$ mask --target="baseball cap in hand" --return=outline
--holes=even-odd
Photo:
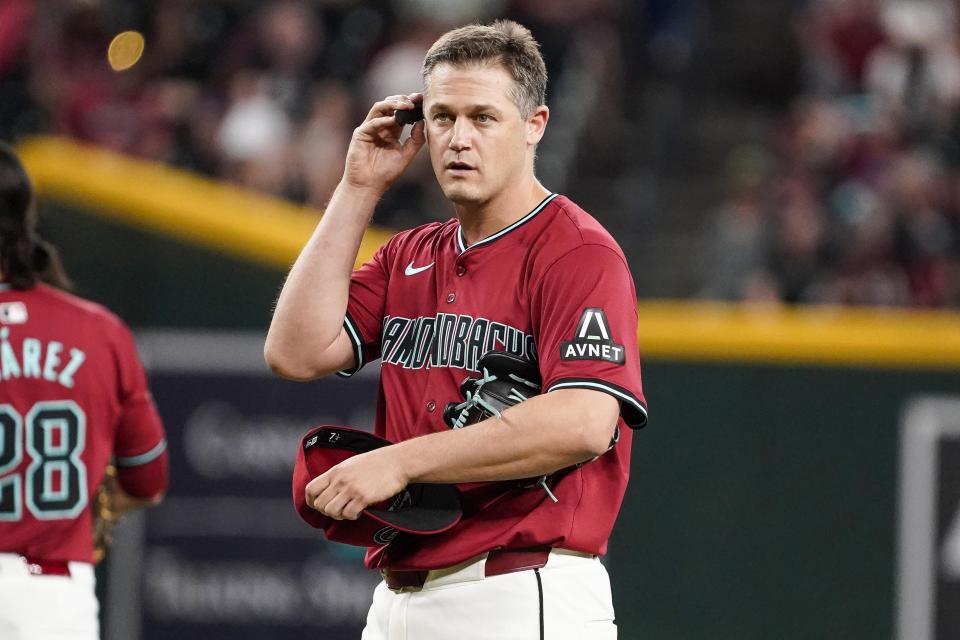
[[[313,428],[301,439],[294,468],[292,486],[294,505],[301,518],[315,528],[322,529],[328,540],[360,546],[377,546],[388,544],[400,532],[419,535],[437,534],[450,529],[460,521],[462,514],[458,492],[453,485],[429,484],[412,484],[394,497],[365,509],[357,520],[336,520],[322,514],[306,503],[305,488],[310,481],[346,459],[391,444],[387,440],[368,432],[347,427],[323,425]]]

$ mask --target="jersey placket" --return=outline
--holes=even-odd
[[[509,241],[510,235],[532,220],[555,198],[557,194],[550,194],[522,219],[468,247],[459,224],[453,236],[451,254],[442,249],[435,258],[433,273],[435,309],[433,315],[439,319],[440,314],[461,314],[469,311],[482,302],[475,299],[469,292],[471,278],[484,258],[483,254],[496,242]],[[426,411],[427,419],[434,424],[442,424],[442,406],[452,398],[457,397],[458,382],[469,372],[464,371],[458,380],[449,367],[436,367],[438,371],[428,363],[424,390],[419,406]],[[452,257],[452,261],[441,259],[443,257]],[[438,323],[435,330],[439,332],[441,328]],[[449,389],[451,381],[455,388]],[[438,349],[443,348],[438,341]],[[445,397],[452,392],[451,398]]]
[[[459,273],[467,273],[460,265],[460,257],[455,250],[452,265],[438,255],[435,261],[433,278],[435,307],[432,316],[439,319],[441,313],[456,313]],[[447,400],[445,396],[448,392],[445,378],[449,375],[445,367],[434,367],[429,360],[433,359],[429,355],[426,366],[426,382],[419,406],[426,411],[427,419],[437,425],[442,425],[442,408]],[[439,332],[441,328],[438,321],[434,331]],[[437,348],[441,348],[438,341]],[[434,340],[438,340],[435,334]]]
[[[465,254],[457,247],[457,238],[453,237],[454,249],[448,256],[453,260],[437,260],[434,275],[434,296],[435,304],[434,317],[439,318],[441,314],[461,315],[469,284],[469,274],[475,259],[473,252]],[[420,404],[426,411],[428,420],[443,427],[442,410],[446,403],[458,397],[458,387],[460,380],[469,373],[465,371],[453,371],[445,366],[435,367],[428,365],[426,374],[427,380]],[[437,349],[443,349],[438,337]],[[438,322],[435,330],[439,332],[441,328]],[[452,343],[448,348],[453,349]]]

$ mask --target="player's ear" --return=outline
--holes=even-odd
[[[532,113],[526,122],[527,134],[527,145],[535,145],[539,143],[543,136],[549,119],[549,108],[545,105],[540,105],[534,109]]]

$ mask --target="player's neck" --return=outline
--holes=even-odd
[[[455,211],[468,246],[483,239],[512,224],[527,214],[551,192],[534,179],[513,189],[505,190],[489,201],[476,205],[455,205]]]

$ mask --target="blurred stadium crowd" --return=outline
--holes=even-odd
[[[510,15],[533,27],[554,67],[550,69],[554,92],[567,67],[567,52],[594,32],[594,25],[608,25],[616,18],[617,1],[567,0],[559,3],[542,0],[406,0],[402,1],[282,0],[276,2],[165,0],[147,3],[116,0],[68,0],[60,1],[0,0],[0,136],[15,139],[34,132],[53,132],[126,153],[166,162],[310,205],[323,205],[339,179],[350,134],[374,101],[391,94],[414,92],[421,86],[419,71],[424,54],[435,39],[454,25]],[[426,157],[391,192],[378,212],[378,223],[396,227],[421,223],[426,210],[447,218],[449,210],[438,198]],[[142,31],[147,43],[142,59],[130,69],[116,74],[106,63],[105,51],[112,37],[124,28]],[[610,49],[600,44],[586,56],[598,78],[604,70],[596,52]],[[575,118],[569,117],[564,127],[575,127]]]
[[[703,294],[709,297],[763,301],[950,307],[960,306],[960,60],[956,6],[946,2],[877,2],[870,0],[823,0],[808,3],[795,14],[794,28],[800,60],[800,87],[785,113],[772,122],[764,145],[742,147],[730,155],[728,192],[711,228],[713,262]]]
[[[633,207],[649,184],[637,180],[628,160],[642,131],[628,115],[637,105],[637,87],[649,80],[655,91],[694,59],[711,4],[700,0],[407,0],[403,1],[283,0],[277,2],[165,0],[155,2],[0,0],[0,138],[16,140],[33,133],[51,132],[207,174],[310,205],[322,206],[339,178],[350,132],[376,98],[417,89],[422,56],[435,37],[453,25],[505,15],[529,25],[543,45],[550,71],[551,130],[539,153],[539,173],[549,187],[578,196],[593,187],[597,197],[584,196],[633,258],[658,239]],[[724,172],[717,161],[714,214],[698,212],[685,232],[702,238],[696,255],[674,254],[673,261],[696,262],[697,282],[679,283],[667,294],[736,300],[946,307],[960,306],[960,33],[955,6],[949,3],[870,0],[787,1],[795,65],[785,107],[765,117],[758,137],[749,144],[732,144]],[[399,228],[450,215],[434,185],[428,161],[422,157],[378,209],[377,223]],[[139,64],[118,74],[105,63],[106,46],[118,31],[132,28],[143,32],[148,46]],[[656,216],[671,217],[679,206],[663,194],[653,207]]]

